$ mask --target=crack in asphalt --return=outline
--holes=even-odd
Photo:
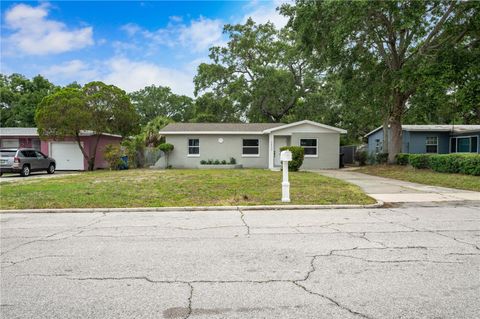
[[[89,222],[88,224],[80,226],[73,227],[68,229],[50,234],[46,236],[40,237],[34,240],[29,241],[18,245],[14,247],[0,253],[0,257],[19,248],[33,243],[40,242],[54,241],[63,240],[70,238],[81,233],[87,228],[91,226],[100,222],[101,218],[105,217],[107,215],[103,214],[100,217],[96,217]],[[63,233],[70,232],[76,232],[74,231],[79,230],[78,232],[65,237],[54,239],[47,239],[52,237]]]
[[[187,283],[190,289],[190,292],[187,300],[188,300],[187,308],[187,312],[185,317],[184,318],[184,319],[188,319],[192,313],[192,301],[194,289],[193,285],[191,283]]]
[[[240,218],[242,222],[246,228],[247,232],[246,235],[249,236],[250,234],[250,226],[246,223],[244,213],[241,208],[237,207],[237,209],[240,214]]]
[[[329,301],[338,307],[349,312],[350,313],[357,316],[368,319],[373,319],[373,317],[372,317],[351,309],[343,304],[328,296],[317,292],[312,291],[308,289],[304,286],[294,281],[293,284],[300,288],[309,294],[319,296]]]
[[[43,255],[45,256],[40,256],[32,257],[16,261],[5,261],[5,263],[9,263],[10,264],[1,268],[7,268],[15,265],[33,260],[47,258],[53,258],[70,257],[74,257],[74,255]]]

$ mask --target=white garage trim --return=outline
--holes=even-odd
[[[76,141],[56,141],[52,142],[49,142],[49,155],[56,160],[56,170],[85,170],[84,157],[82,152]],[[81,142],[82,147],[85,145]]]

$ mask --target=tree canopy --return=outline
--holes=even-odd
[[[350,68],[356,72],[362,69],[370,69],[371,74],[375,74],[377,80],[370,82],[371,88],[381,87],[386,96],[385,102],[379,111],[385,114],[387,123],[391,126],[392,137],[389,152],[389,160],[393,161],[395,155],[400,152],[402,141],[402,123],[409,108],[412,96],[417,93],[419,87],[433,79],[428,72],[430,66],[439,62],[438,58],[442,51],[449,48],[478,47],[478,2],[440,1],[386,1],[382,2],[360,1],[351,2],[337,1],[316,1],[298,0],[296,4],[283,6],[283,13],[290,16],[289,26],[301,37],[304,49],[317,63],[333,73],[339,74]]]
[[[139,132],[138,116],[127,94],[122,90],[114,86],[105,84],[101,82],[90,82],[81,89],[73,87],[62,88],[54,93],[45,97],[38,106],[35,116],[39,134],[41,138],[63,139],[74,136],[85,158],[89,164],[89,170],[93,170],[100,133],[120,134],[124,136]],[[92,131],[96,138],[90,152],[86,152],[80,138],[82,130]]]

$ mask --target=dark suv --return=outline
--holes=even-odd
[[[32,171],[47,171],[47,173],[52,174],[55,172],[56,163],[54,159],[45,155],[38,150],[27,148],[14,149],[8,148],[2,148],[0,151],[0,176],[4,173],[19,173],[23,176],[29,176]]]

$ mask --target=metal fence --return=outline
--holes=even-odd
[[[355,155],[357,147],[356,145],[351,145],[347,146],[341,146],[340,149],[340,153],[343,153],[343,163],[346,164],[354,164],[355,162]]]
[[[150,147],[146,147],[144,151],[143,162],[143,167],[149,167],[154,165],[162,155],[162,153],[158,148]]]

